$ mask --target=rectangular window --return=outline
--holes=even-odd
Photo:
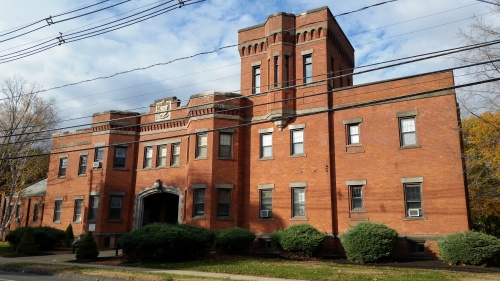
[[[289,55],[285,55],[284,75],[285,75],[285,85],[283,86],[287,87],[291,85],[289,83],[290,77],[290,68],[289,64],[290,60],[290,56]]]
[[[364,209],[363,202],[363,187],[361,186],[350,186],[351,206],[351,211],[362,210]]]
[[[295,217],[305,217],[305,189],[303,188],[292,188],[292,199],[293,205],[292,216]]]
[[[166,161],[167,153],[167,146],[165,145],[159,145],[158,148],[157,165],[159,167],[163,167],[167,165]]]
[[[21,217],[22,206],[21,204],[17,204],[16,207],[15,217],[16,221],[19,221]]]
[[[217,189],[217,216],[220,217],[229,217],[230,215],[231,190],[229,189],[219,189],[221,188]]]
[[[348,133],[348,144],[350,145],[355,144],[359,144],[360,142],[360,138],[359,125],[361,124],[357,123],[359,124],[349,124],[347,125]]]
[[[252,70],[253,79],[252,82],[252,92],[253,94],[257,94],[260,93],[260,86],[261,82],[260,75],[261,74],[260,69],[261,71],[260,66],[254,66]]]
[[[40,205],[39,203],[35,203],[34,205],[33,216],[33,222],[37,222],[38,221],[39,211]]]
[[[74,212],[74,217],[73,221],[76,222],[81,222],[82,209],[83,203],[83,199],[75,199]]]
[[[86,174],[87,166],[87,162],[88,156],[86,155],[80,155],[79,164],[78,176],[79,175],[84,175]]]
[[[144,168],[148,168],[152,167],[152,166],[153,148],[149,146],[144,148],[144,162],[143,166]]]
[[[261,158],[270,157],[272,157],[272,134],[261,134]]]
[[[228,133],[220,133],[219,136],[219,157],[224,158],[230,158],[232,155],[232,134]]]
[[[278,56],[274,56],[274,87],[278,87],[279,67],[278,62],[279,64],[279,58]]]
[[[303,58],[304,79],[304,83],[310,83],[313,81],[312,76],[313,76],[312,69],[312,56],[310,55],[304,55]]]
[[[330,70],[331,68],[330,76],[330,80],[329,82],[331,87],[334,88],[334,59],[332,55],[330,58]]]
[[[60,162],[58,176],[60,177],[64,177],[66,175],[67,161],[67,157],[63,157],[65,158],[60,158]]]
[[[417,183],[410,183],[404,185],[404,190],[406,210],[406,216],[409,217],[420,217],[423,215],[422,208],[421,187],[421,184]]]
[[[272,189],[263,189],[261,190],[260,191],[260,213],[259,217],[262,218],[271,218],[272,216],[272,204],[273,198],[272,193]]]
[[[127,147],[116,146],[114,150],[115,154],[114,153],[114,158],[113,167],[116,168],[125,168],[127,151]]]
[[[410,117],[406,118],[401,118],[399,119],[400,127],[400,134],[401,146],[416,145],[417,143],[416,132],[415,117]]]
[[[97,220],[98,210],[99,197],[97,196],[90,196],[89,201],[89,205],[88,220],[91,221],[95,221]]]
[[[198,134],[197,137],[197,141],[196,158],[206,158],[207,156],[207,134]]]
[[[205,198],[205,189],[194,189],[194,191],[193,189],[194,195],[193,197],[194,199],[193,206],[194,204],[193,209],[194,213],[193,216],[204,216]]]
[[[124,196],[111,195],[113,196],[110,196],[109,217],[109,220],[121,220],[122,203],[123,197]]]
[[[303,154],[304,152],[304,147],[303,130],[293,130],[291,131],[292,147],[292,155]]]
[[[104,155],[104,148],[102,147],[97,147],[99,148],[95,148],[95,162],[98,162],[102,164]],[[101,166],[102,168],[102,165]]]
[[[339,68],[339,77],[340,87],[343,87],[343,78],[344,80],[343,74],[343,70],[341,66]]]
[[[54,209],[53,223],[54,222],[59,222],[61,221],[62,207],[62,200],[55,200]]]
[[[171,147],[171,166],[178,165],[180,164],[180,143],[173,143]]]

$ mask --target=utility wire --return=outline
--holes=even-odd
[[[206,103],[199,105],[188,107],[184,107],[172,110],[171,112],[189,109],[211,104],[221,103],[244,98],[254,98],[262,96],[272,92],[300,87],[306,84],[312,84],[324,82],[341,77],[350,75],[347,74],[343,75],[335,76],[311,83],[300,84],[287,87],[277,88],[264,92],[247,96],[243,96],[221,100],[216,102]],[[149,116],[158,114],[155,112],[153,113],[148,113],[131,116],[107,120],[104,122],[111,122],[133,118]],[[477,65],[489,63],[493,61],[486,61],[488,62],[477,63],[465,66],[461,66],[438,71],[440,72],[444,72]],[[355,75],[378,70],[389,67],[393,67],[393,65],[388,66],[384,66],[374,69],[367,70],[352,74]],[[269,104],[270,103],[262,103],[260,104],[255,104],[248,106],[244,106],[238,107],[239,110],[256,107]],[[46,130],[35,132],[19,134],[12,134],[8,137],[37,133],[41,133],[54,131],[54,129],[50,130]],[[123,129],[137,126],[137,124],[132,124],[130,125],[124,125],[115,127],[112,129]],[[187,117],[180,117],[180,118],[168,120],[170,122],[183,121]],[[49,140],[51,137],[40,139],[23,141],[26,142],[32,142],[44,140]],[[235,109],[222,109],[217,112],[220,113],[228,112]],[[156,122],[151,122],[149,123],[140,123],[141,126],[156,124]],[[82,132],[78,133],[73,133],[72,136],[81,134],[85,134],[88,132]],[[356,88],[365,86],[367,85],[357,85],[350,88]],[[101,123],[100,122],[85,124],[89,126]],[[344,88],[339,89],[333,89],[333,91],[344,90]],[[74,126],[63,128],[58,129],[65,129],[75,127]],[[322,76],[326,75],[328,73],[324,73],[319,75]],[[0,144],[1,145],[6,145],[11,143]],[[57,138],[58,136],[53,136],[52,138]],[[495,61],[500,61],[500,59],[496,59]],[[301,97],[296,97],[295,100]],[[84,125],[79,125],[78,128]],[[303,80],[301,78],[296,80]],[[205,115],[211,114],[210,112]]]
[[[346,76],[357,75],[382,69],[411,63],[429,59],[447,55],[472,49],[500,43],[500,40],[460,47],[439,51],[417,55],[396,59],[375,63],[369,64],[362,66],[354,68],[343,70],[347,71],[385,64],[399,61],[403,61],[403,62],[387,65],[373,69],[351,73],[335,76],[335,78],[345,77]],[[92,124],[83,124],[49,130],[52,131],[77,127],[88,126]],[[462,66],[454,68],[451,70],[462,68],[469,67],[477,64]],[[323,73],[321,74],[315,75],[315,77],[322,76],[328,73]],[[330,73],[333,75],[340,71],[335,71]],[[303,78],[298,78],[297,80],[301,80]],[[293,80],[289,82],[295,82],[296,80]],[[483,62],[478,64],[484,64]],[[243,97],[237,97],[238,99]],[[492,62],[490,61],[485,63]]]
[[[376,105],[394,101],[406,99],[414,97],[421,96],[443,91],[451,90],[478,85],[480,84],[496,82],[500,80],[500,78],[493,78],[469,83],[420,92],[394,97],[374,100],[326,109],[313,112],[294,114],[287,117],[295,118],[345,110],[350,109]],[[205,130],[201,132],[183,133],[169,136],[165,136],[143,140],[133,141],[120,143],[120,145],[129,145],[162,140],[182,137],[194,135],[201,133],[217,132],[230,129],[234,129],[273,122],[281,118],[276,119],[255,121],[242,124],[214,129]],[[79,149],[63,150],[55,152],[54,151],[46,153],[2,158],[0,160],[9,160],[54,155],[73,152],[93,150],[95,148],[83,148]],[[284,102],[290,100],[297,99],[297,97],[293,98],[269,102],[267,103]],[[99,146],[102,147],[107,148],[116,146],[118,144],[109,145]],[[330,90],[325,92],[319,92],[315,94],[329,94]]]

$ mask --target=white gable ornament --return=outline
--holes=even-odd
[[[155,121],[168,120],[170,119],[171,103],[171,101],[169,100],[164,100],[156,103],[156,108]]]

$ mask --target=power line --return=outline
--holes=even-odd
[[[426,95],[438,92],[473,86],[481,84],[495,82],[500,80],[500,78],[494,78],[465,84],[452,86],[421,92],[415,93],[394,97],[363,102],[355,104],[348,105],[325,109],[313,112],[294,114],[287,117],[294,118],[308,116],[324,113],[339,111],[356,108],[376,105],[398,100],[401,100],[414,97]],[[263,120],[250,122],[242,124],[214,129],[205,130],[201,132],[183,133],[170,136],[165,136],[157,138],[151,138],[144,140],[133,141],[120,143],[120,145],[128,145],[149,142],[195,135],[201,133],[216,132],[226,130],[257,125],[277,121],[274,119],[269,120]],[[63,150],[56,152],[43,153],[30,155],[0,158],[0,160],[10,160],[22,158],[27,158],[54,155],[73,152],[93,150],[95,148],[84,148],[80,149]],[[290,100],[297,99],[297,97],[293,98],[269,102],[268,103],[282,102]],[[107,148],[116,146],[116,144],[109,145],[99,146]],[[317,93],[315,94],[328,94],[330,91]]]
[[[407,57],[380,62],[366,65],[350,69],[346,69],[347,71],[351,70],[358,69],[390,63],[400,61],[404,61],[395,64],[387,65],[373,69],[357,72],[350,74],[345,74],[336,76],[333,78],[337,78],[354,75],[357,75],[382,69],[411,63],[429,59],[452,54],[455,53],[500,43],[500,40],[488,42],[454,48],[422,54]],[[90,124],[84,124],[66,127],[63,127],[50,130],[51,131],[56,131],[58,130],[92,125]],[[453,68],[450,70],[473,66],[474,65],[483,64],[485,63],[479,63],[475,64]],[[328,73],[323,73],[321,74],[315,75],[316,77],[324,75]],[[339,71],[335,71],[331,73],[333,75]],[[293,82],[297,80],[293,80],[289,82]],[[301,81],[301,78],[296,79]],[[488,63],[492,61],[486,62]]]
[[[204,105],[220,103],[238,99],[247,98],[253,98],[262,96],[275,91],[297,88],[305,84],[299,84],[297,85],[273,89],[262,93],[248,96],[241,96],[233,98],[224,99],[216,102],[202,104]],[[491,61],[486,62],[478,63],[465,66],[461,66],[442,70],[438,71],[440,72],[449,71],[453,70],[472,66],[480,64],[490,63]],[[388,66],[384,66],[374,69],[367,70],[352,74],[355,75],[373,71],[378,70],[389,67],[393,67],[393,64]],[[324,82],[341,77],[348,76],[348,74],[343,75],[335,76],[322,80],[313,82],[312,84]],[[242,106],[238,109],[244,109],[256,107],[268,104],[267,102],[263,104],[256,104],[249,106]],[[143,117],[152,115],[156,115],[158,113],[146,113],[144,114],[139,114],[132,117],[136,118],[139,117]],[[115,129],[122,129],[132,127],[136,127],[136,124],[129,125],[124,125],[113,128]],[[125,117],[107,120],[105,122],[117,121],[127,119],[131,119],[130,115],[129,117]],[[201,105],[195,105],[197,106],[179,108],[171,111],[176,111],[185,110],[191,108],[196,108]],[[72,126],[58,129],[65,129],[75,127],[80,127],[85,125],[89,126],[95,124],[95,123],[86,124],[77,126]],[[23,141],[26,142],[32,142],[51,139],[52,138],[48,137],[43,139],[31,140]],[[180,118],[168,120],[171,122],[176,121],[181,121],[185,119],[185,117],[180,117]],[[219,110],[218,113],[221,113],[234,110],[235,109]],[[147,125],[154,124],[157,122],[153,122],[149,123],[143,123],[140,125]],[[365,86],[367,85],[357,85],[350,88],[356,88]],[[74,136],[80,134],[87,134],[85,132],[71,134]],[[21,135],[25,135],[23,134],[15,134],[9,135],[9,137],[14,136]],[[0,146],[10,144],[5,142],[4,144],[0,144]],[[55,131],[53,130],[45,130],[44,132]],[[328,73],[324,73],[317,76],[322,76]],[[337,91],[340,89],[335,89],[332,91]],[[408,63],[404,62],[397,65]],[[293,99],[297,99],[300,97],[292,98]],[[493,61],[500,61],[499,59]],[[296,80],[303,80],[300,78]],[[39,132],[32,132],[35,133],[41,133]],[[24,133],[29,134],[31,133]]]
[[[477,1],[486,3],[498,6],[500,6],[500,4],[498,3],[488,1],[484,0],[475,0]]]

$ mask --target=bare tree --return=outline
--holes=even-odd
[[[466,116],[473,114],[477,115],[486,111],[496,112],[500,111],[500,82],[495,82],[482,84],[459,91],[459,100],[463,111],[461,115]],[[500,0],[491,0],[490,9],[493,15],[496,20],[487,20],[483,17],[475,17],[473,23],[469,25],[469,29],[461,29],[459,35],[466,45],[482,43],[500,39],[500,20],[497,19],[500,17]],[[500,48],[499,44],[495,44],[461,53],[455,57],[456,61],[461,65],[490,61],[500,58]],[[471,78],[478,81],[500,77],[500,61],[487,63],[468,68],[467,71]]]
[[[0,238],[11,222],[13,213],[18,200],[22,197],[24,188],[29,184],[46,176],[48,165],[48,156],[38,157],[32,155],[39,155],[50,150],[50,144],[49,139],[51,135],[50,130],[54,128],[58,121],[57,111],[53,100],[44,100],[37,94],[41,88],[39,84],[29,83],[23,78],[19,76],[5,79],[0,86],[0,174],[1,190],[4,195],[4,213],[0,221]]]

